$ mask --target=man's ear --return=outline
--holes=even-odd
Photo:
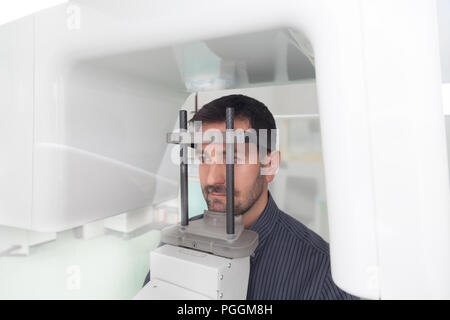
[[[261,170],[260,174],[264,176],[265,176],[266,180],[268,183],[272,181],[274,179],[275,175],[278,171],[280,164],[281,159],[281,155],[280,151],[276,150],[273,151],[267,154],[265,164],[261,164]]]

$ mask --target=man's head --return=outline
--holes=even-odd
[[[268,183],[272,181],[279,164],[279,153],[271,143],[271,129],[276,129],[274,117],[265,105],[257,100],[244,95],[229,95],[217,99],[203,106],[192,118],[191,122],[201,121],[203,132],[213,129],[222,131],[226,131],[225,118],[227,107],[234,107],[235,117],[234,129],[254,129],[257,134],[261,128],[267,130],[267,139],[264,143],[258,142],[258,148],[267,148],[264,153],[266,159],[261,159],[261,152],[254,152],[257,161],[253,162],[248,159],[252,157],[252,151],[257,150],[255,145],[245,143],[245,153],[235,152],[235,214],[239,215],[249,211],[267,190]],[[220,157],[224,157],[225,147],[216,148],[209,145],[199,150],[203,161],[199,167],[199,173],[203,194],[209,210],[226,212],[226,165],[224,161],[215,161]],[[270,170],[264,174],[260,173],[263,167]],[[235,147],[236,152],[240,148]]]

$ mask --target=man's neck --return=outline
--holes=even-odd
[[[260,196],[254,204],[248,211],[243,214],[242,219],[243,224],[246,229],[250,227],[259,217],[262,213],[266,206],[268,201],[268,189],[266,184],[263,191]]]

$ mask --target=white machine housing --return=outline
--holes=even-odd
[[[217,300],[246,300],[250,265],[250,257],[231,259],[218,256],[190,249],[169,245],[164,245],[151,252],[150,259],[151,280],[138,294],[134,299],[139,300],[157,300],[161,299],[188,300],[202,300],[206,299]]]

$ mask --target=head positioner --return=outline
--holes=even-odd
[[[258,243],[258,235],[253,231],[244,229],[241,216],[235,217],[234,212],[234,138],[234,107],[227,107],[226,112],[226,129],[232,139],[226,139],[226,215],[222,212],[216,212],[205,209],[203,219],[199,219],[189,223],[188,206],[188,174],[187,151],[192,142],[179,139],[176,141],[169,140],[168,142],[180,143],[180,178],[181,200],[181,224],[164,229],[161,235],[161,241],[170,244],[192,248],[202,251],[210,252],[216,255],[232,258],[238,258],[248,256],[254,251]],[[180,128],[181,133],[187,132],[187,113],[184,109],[179,112]]]

